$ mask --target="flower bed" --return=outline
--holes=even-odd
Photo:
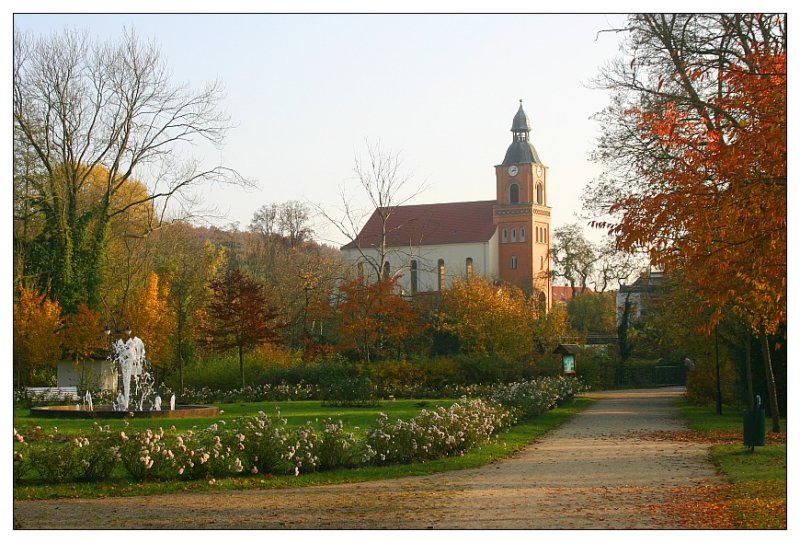
[[[547,378],[498,387],[489,393],[487,399],[462,399],[447,409],[423,410],[409,421],[391,420],[384,414],[362,434],[347,431],[341,422],[327,419],[317,426],[310,423],[292,428],[281,415],[270,416],[264,413],[218,422],[204,429],[180,433],[173,429],[149,429],[129,435],[124,431],[114,432],[95,423],[90,435],[69,439],[61,438],[55,428],[47,435],[39,428],[25,437],[15,430],[14,471],[15,482],[29,475],[46,483],[73,481],[96,481],[106,479],[119,463],[135,481],[215,478],[247,473],[300,474],[324,469],[422,461],[462,454],[471,448],[490,441],[497,432],[521,419],[535,416],[573,396],[580,386],[573,380]]]

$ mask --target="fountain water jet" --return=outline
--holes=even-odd
[[[119,378],[121,382],[122,392],[117,394],[117,400],[113,405],[114,411],[142,411],[153,410],[154,401],[149,399],[154,393],[154,379],[146,369],[147,361],[145,354],[144,344],[140,338],[134,337],[124,342],[119,338],[113,345],[112,358],[116,365]],[[133,396],[131,396],[131,387],[133,383]]]

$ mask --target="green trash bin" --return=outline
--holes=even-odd
[[[757,396],[755,408],[751,410],[746,410],[743,415],[743,444],[751,448],[751,452],[755,446],[765,446],[765,411],[760,406],[760,397]]]

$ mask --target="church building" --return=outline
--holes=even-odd
[[[512,140],[501,163],[495,166],[496,199],[484,201],[407,205],[375,210],[356,238],[342,248],[343,255],[350,260],[379,270],[384,277],[398,277],[397,284],[403,295],[445,290],[457,277],[467,278],[478,275],[517,286],[538,298],[549,310],[552,297],[550,251],[550,208],[547,204],[548,169],[541,161],[530,139],[531,124],[521,104],[511,124]]]

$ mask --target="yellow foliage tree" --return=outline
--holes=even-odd
[[[58,334],[62,324],[61,308],[58,302],[48,299],[45,293],[40,293],[34,289],[29,289],[19,285],[19,298],[14,305],[13,349],[14,363],[21,384],[25,375],[30,376],[30,371],[37,366],[54,366],[61,357],[61,339]]]
[[[87,304],[83,303],[78,306],[76,314],[66,316],[62,333],[62,344],[65,351],[77,362],[90,357],[98,351],[107,347],[107,339],[104,334],[100,314],[90,309]]]
[[[175,326],[174,314],[167,303],[168,287],[160,284],[159,276],[155,273],[151,273],[144,288],[134,291],[124,309],[125,318],[134,334],[144,342],[148,359],[154,367],[166,367],[171,363],[173,352],[171,339]]]
[[[521,290],[510,285],[496,286],[484,278],[474,278],[467,280],[458,280],[448,289],[442,293],[442,302],[440,312],[440,328],[458,337],[464,352],[496,355],[511,358],[521,358],[531,354],[533,350],[533,330],[538,314],[535,302],[527,298]]]

